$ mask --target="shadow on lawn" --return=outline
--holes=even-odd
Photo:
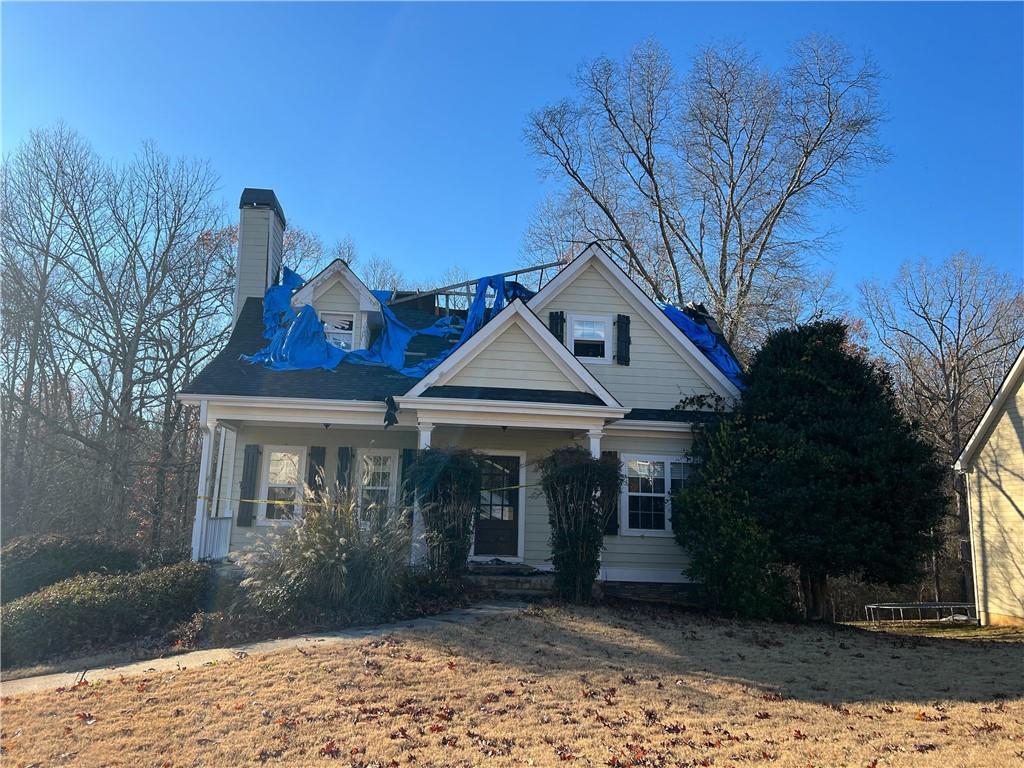
[[[532,607],[514,615],[497,616],[424,634],[422,638],[448,652],[475,660],[512,666],[527,674],[573,674],[594,678],[593,685],[610,685],[621,679],[658,680],[665,686],[685,687],[696,696],[713,696],[716,683],[740,684],[788,698],[835,705],[856,702],[933,702],[937,700],[978,701],[1024,698],[1024,645],[894,636],[840,625],[816,626],[729,621],[669,607],[587,607]]]

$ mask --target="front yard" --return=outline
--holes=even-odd
[[[1024,645],[1009,643],[896,636],[853,629],[731,622],[661,609],[531,607],[517,614],[491,617],[466,625],[448,624],[381,638],[324,642],[270,655],[255,655],[209,667],[78,686],[73,689],[3,699],[3,765],[241,766],[258,764],[388,766],[560,765],[629,766],[944,766],[1024,765]]]

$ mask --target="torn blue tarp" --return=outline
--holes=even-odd
[[[346,355],[344,351],[329,344],[326,337],[323,324],[320,320],[314,307],[306,304],[287,325],[279,327],[268,346],[251,356],[242,356],[249,363],[260,363],[273,370],[334,369]]]
[[[704,323],[692,317],[683,310],[669,304],[659,303],[660,307],[665,314],[731,382],[741,389],[745,387],[742,376],[742,370],[732,353],[719,337]]]
[[[270,287],[265,293],[263,309],[264,331],[264,338],[273,339],[280,328],[292,322],[295,318],[296,314],[291,305],[291,295],[303,285],[303,278],[288,268],[284,266],[280,282]]]
[[[248,363],[259,363],[276,370],[293,370],[319,368],[333,369],[342,361],[354,364],[385,366],[411,377],[420,378],[439,364],[514,298],[529,299],[535,294],[516,282],[504,280],[501,275],[481,278],[464,324],[460,318],[449,316],[441,317],[428,328],[414,329],[401,322],[386,304],[381,305],[383,328],[369,348],[347,351],[329,345],[322,325],[313,306],[306,305],[296,314],[291,306],[291,296],[302,284],[302,278],[285,267],[281,283],[268,289],[264,299],[265,337],[271,340],[269,345],[255,354],[243,357]],[[437,356],[409,367],[405,366],[406,351],[411,340],[418,335],[444,337],[459,334],[458,342]],[[489,312],[486,304],[488,289],[494,291],[494,300]],[[384,292],[373,292],[379,299]]]

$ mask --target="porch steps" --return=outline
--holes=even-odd
[[[554,578],[551,572],[543,571],[518,563],[511,563],[497,559],[483,563],[471,563],[466,579],[479,589],[490,591],[498,594],[523,597],[534,596],[548,596],[553,592]]]

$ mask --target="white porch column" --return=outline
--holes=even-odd
[[[425,538],[425,526],[419,504],[419,497],[414,494],[411,557],[412,565],[421,564],[426,561],[428,553]],[[431,447],[432,432],[434,425],[428,422],[418,422],[418,432],[417,449],[423,450]]]
[[[192,560],[197,562],[203,555],[202,551],[206,531],[209,506],[209,475],[212,458],[213,432],[208,421],[208,401],[202,400],[200,404],[199,423],[202,434],[202,442],[198,477],[197,498],[195,516],[192,535]]]
[[[599,460],[601,456],[601,442],[604,432],[600,427],[596,429],[588,430],[587,434],[589,439],[589,446],[592,457]]]

